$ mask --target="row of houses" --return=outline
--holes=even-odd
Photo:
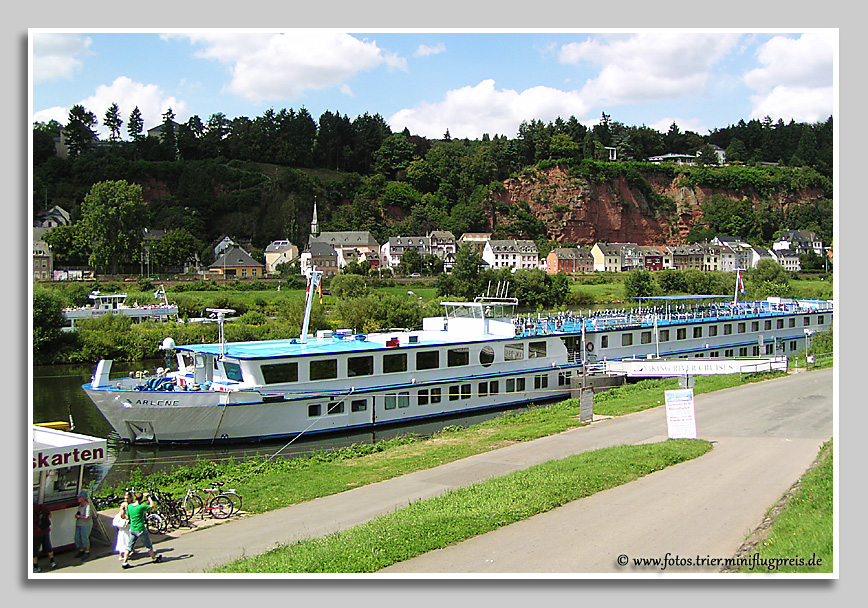
[[[241,278],[256,278],[278,273],[281,265],[299,261],[302,275],[309,276],[313,267],[323,271],[325,278],[331,278],[352,262],[369,265],[374,270],[395,269],[408,251],[415,250],[422,256],[434,255],[442,261],[445,272],[451,271],[458,249],[467,243],[477,247],[485,264],[492,269],[541,269],[549,273],[624,272],[639,268],[651,270],[673,269],[677,270],[730,271],[752,268],[762,259],[772,259],[789,271],[800,271],[799,254],[811,251],[821,256],[825,254],[822,241],[810,230],[785,230],[770,249],[751,245],[736,237],[721,235],[708,243],[671,246],[630,243],[598,243],[590,247],[556,248],[541,259],[535,241],[523,239],[493,239],[491,233],[466,233],[457,239],[450,231],[432,231],[423,236],[394,236],[381,246],[368,231],[319,232],[315,210],[307,246],[301,249],[286,238],[273,241],[264,249],[264,263],[253,258],[244,247],[225,235],[214,247],[215,262],[206,271],[211,275]],[[44,233],[56,225],[68,225],[70,215],[58,207],[53,207],[34,222],[33,275],[36,280],[49,280],[55,277],[50,249],[41,238]],[[144,237],[148,244],[161,236],[162,231],[151,230]]]

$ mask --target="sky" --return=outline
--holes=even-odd
[[[412,30],[358,31],[309,28],[276,31],[222,29],[137,31],[29,29],[32,121],[68,123],[68,109],[79,103],[98,117],[100,137],[108,136],[102,123],[107,107],[117,102],[124,123],[135,106],[142,112],[146,130],[159,124],[169,107],[180,124],[196,114],[204,123],[213,114],[254,119],[269,109],[307,109],[316,121],[325,110],[353,118],[365,113],[382,115],[394,133],[408,128],[411,133],[439,139],[448,131],[452,137],[476,139],[485,134],[515,137],[522,121],[575,118],[588,126],[598,123],[604,111],[613,121],[665,131],[672,125],[704,135],[714,129],[768,116],[777,121],[818,122],[835,114],[838,30],[761,31],[662,29],[587,32],[555,30]],[[121,138],[129,139],[124,124]]]

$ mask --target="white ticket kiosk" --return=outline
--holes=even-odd
[[[32,429],[33,481],[33,505],[42,504],[51,512],[51,543],[56,551],[74,545],[75,513],[78,507],[77,496],[81,490],[88,490],[91,465],[98,465],[106,460],[106,440],[59,430],[34,425]]]

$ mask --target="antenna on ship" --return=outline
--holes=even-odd
[[[300,343],[306,343],[310,314],[314,292],[319,289],[320,295],[322,294],[321,287],[320,288],[322,271],[312,268],[311,275],[307,290],[306,304],[302,328],[300,338]]]
[[[226,314],[230,314],[236,311],[233,309],[218,309],[206,308],[206,312],[211,312],[216,314],[218,324],[219,332],[220,356],[220,360],[223,360],[225,353],[225,346],[224,323]]]

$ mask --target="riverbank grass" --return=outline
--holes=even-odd
[[[756,553],[759,564],[755,569],[745,565],[740,569],[741,573],[769,572],[759,560],[783,560],[773,571],[784,573],[831,573],[834,567],[833,558],[834,547],[833,504],[834,487],[833,470],[833,441],[828,441],[822,448],[814,466],[806,472],[781,511],[776,515],[765,539],[758,544],[743,558],[749,562]],[[788,563],[791,559],[803,559],[805,563],[801,565]],[[813,564],[808,564],[808,560],[813,560]]]
[[[712,448],[711,443],[701,440],[668,440],[660,443],[605,448],[534,466],[429,499],[420,501],[356,527],[320,538],[307,540],[278,548],[256,557],[242,559],[213,570],[218,573],[371,573],[390,565],[554,509],[567,503],[634,480],[672,465],[698,457]]]

